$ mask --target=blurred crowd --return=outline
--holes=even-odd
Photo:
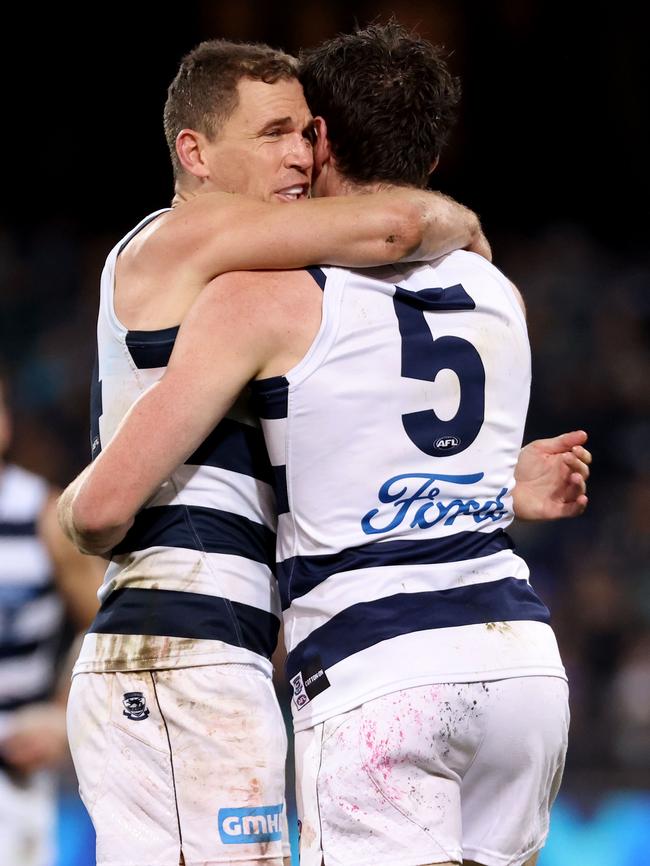
[[[572,736],[569,765],[626,769],[628,778],[649,779],[650,766],[650,457],[647,447],[650,435],[649,267],[606,251],[575,225],[555,225],[531,239],[511,239],[498,262],[521,287],[526,297],[533,356],[533,387],[527,434],[531,439],[568,426],[588,429],[595,460],[590,487],[590,503],[587,513],[577,521],[558,524],[517,526],[514,534],[531,566],[533,582],[550,605],[572,690]]]

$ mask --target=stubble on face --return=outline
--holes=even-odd
[[[243,78],[238,85],[239,102],[232,114],[222,125],[214,141],[208,145],[208,159],[211,182],[215,188],[229,192],[246,194],[265,201],[292,202],[308,196],[313,164],[312,148],[314,133],[314,125],[299,82],[295,79],[283,80],[271,84]]]

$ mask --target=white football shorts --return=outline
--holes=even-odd
[[[270,678],[252,667],[238,663],[167,670],[77,674],[73,679],[68,706],[68,736],[82,796],[97,833],[97,866],[178,866],[181,850],[186,866],[258,862],[268,866],[280,866],[290,852],[284,801],[284,779],[287,742],[285,727]]]
[[[567,744],[569,719],[567,683],[561,678],[535,676],[474,683],[429,685],[390,693],[295,735],[298,811],[301,826],[301,866],[405,866],[473,860],[486,866],[520,866],[543,846],[549,827],[549,812],[561,781]]]

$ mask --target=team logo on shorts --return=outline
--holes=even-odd
[[[144,720],[149,716],[150,711],[146,706],[146,701],[142,692],[128,692],[123,694],[123,704],[124,708],[123,715],[132,720]]]

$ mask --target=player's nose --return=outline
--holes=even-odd
[[[301,133],[297,133],[291,136],[286,156],[286,164],[290,167],[299,169],[304,172],[310,171],[313,165],[313,149],[311,143]]]

